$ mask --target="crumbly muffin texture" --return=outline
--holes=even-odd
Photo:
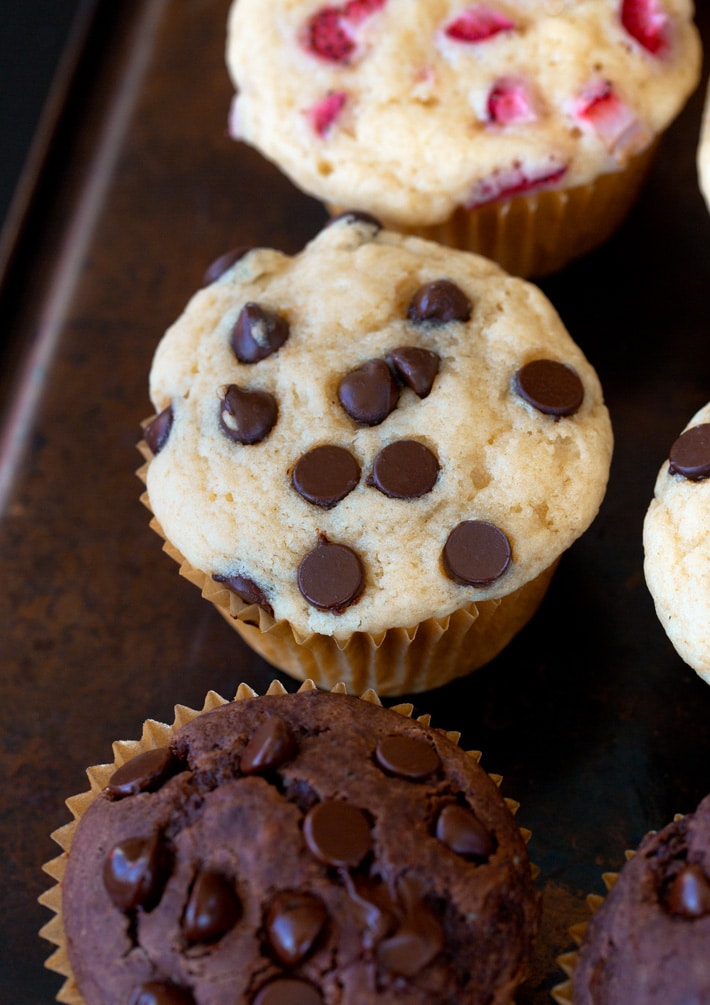
[[[334,4],[316,0],[236,0],[231,9],[226,60],[236,91],[229,124],[232,135],[255,146],[305,190],[331,204],[365,208],[395,226],[438,224],[462,206],[469,208],[541,188],[578,186],[625,166],[632,156],[648,147],[679,112],[700,77],[701,47],[690,0],[574,0],[468,3],[457,0],[349,0]]]
[[[150,394],[158,416],[145,434],[154,451],[145,474],[150,506],[165,536],[190,564],[302,632],[340,636],[410,626],[481,600],[507,595],[546,570],[592,522],[605,492],[613,437],[597,376],[541,291],[481,258],[383,230],[353,213],[328,226],[294,258],[266,248],[246,253],[214,283],[198,292],[157,348],[150,376]]]
[[[710,797],[706,797],[694,812],[645,837],[634,856],[624,866],[609,895],[593,917],[585,935],[573,975],[574,1005],[667,1005],[671,1003],[704,1003],[710,1000],[710,958],[707,951],[710,938]]]
[[[643,533],[645,578],[655,604],[656,612],[677,653],[710,684],[710,539],[707,532],[710,519],[710,403],[698,411],[672,446],[668,460],[661,467],[655,484],[654,497],[645,516]]]
[[[85,1005],[126,1005],[130,1002],[169,1005],[365,1005],[395,1001],[415,1005],[505,1005],[523,974],[538,921],[539,903],[523,838],[504,799],[487,773],[444,732],[375,704],[338,694],[307,691],[238,700],[201,715],[174,733],[169,745],[144,751],[121,766],[78,822],[63,886],[63,918],[71,963]]]

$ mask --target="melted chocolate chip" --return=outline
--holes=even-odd
[[[262,360],[277,351],[286,341],[290,333],[289,324],[281,315],[258,303],[248,302],[241,310],[231,334],[231,344],[237,358],[241,363],[250,364]]]
[[[303,831],[306,843],[312,854],[320,861],[330,866],[356,867],[372,848],[372,841],[369,822],[362,810],[342,800],[327,800],[317,804],[309,811],[304,820]]]
[[[208,267],[204,274],[202,284],[204,287],[210,285],[218,280],[223,274],[253,249],[248,246],[242,246],[230,250],[215,259]]]
[[[695,865],[686,865],[676,877],[670,889],[667,902],[668,910],[674,915],[690,919],[699,918],[710,914],[710,881],[701,868]]]
[[[525,364],[515,375],[515,389],[520,396],[540,412],[558,417],[573,415],[580,407],[584,398],[584,387],[578,375],[569,367],[557,361],[546,359],[538,359]]]
[[[391,370],[383,359],[373,359],[352,370],[343,377],[338,388],[338,398],[342,407],[351,418],[362,425],[371,426],[380,424],[392,411],[397,405],[399,390]]]
[[[382,224],[375,216],[365,211],[353,210],[346,210],[330,218],[326,226],[330,226],[340,222],[345,222],[352,225],[359,224],[364,224],[368,225],[378,233],[382,228]]]
[[[307,554],[301,562],[298,570],[297,579],[300,592],[308,602],[318,609],[341,612],[356,600],[362,591],[364,583],[364,572],[360,559],[352,549],[344,545],[322,541]]]
[[[218,872],[204,871],[198,874],[193,885],[185,910],[183,920],[183,934],[190,943],[209,943],[217,941],[235,925],[241,914],[241,905],[233,886],[229,880]]]
[[[266,913],[266,931],[269,943],[278,960],[287,967],[296,966],[313,951],[328,918],[328,912],[322,900],[313,894],[299,891],[281,891],[272,898]]]
[[[377,949],[377,960],[380,966],[390,972],[409,978],[413,977],[432,961],[443,947],[443,931],[439,922],[422,903],[412,908],[399,929],[380,943]]]
[[[240,770],[244,775],[262,774],[276,769],[294,757],[298,751],[297,740],[289,724],[279,716],[272,715],[267,718],[256,729],[245,746],[240,763]]]
[[[140,907],[148,911],[156,905],[160,898],[167,873],[167,856],[158,833],[146,839],[140,838],[129,838],[115,845],[109,853],[104,863],[103,874],[104,885],[113,903],[122,910],[127,911]]]
[[[360,469],[357,461],[347,449],[335,445],[325,444],[311,449],[298,460],[292,472],[292,483],[296,491],[308,501],[325,509],[330,509],[339,502],[356,487],[360,478]]]
[[[278,411],[276,400],[269,392],[258,389],[247,389],[233,384],[227,388],[220,405],[220,426],[229,438],[244,445],[251,445],[261,442],[269,433],[277,421]]]
[[[436,824],[436,838],[459,855],[480,862],[486,862],[494,848],[493,838],[471,809],[455,804],[450,804],[442,809]]]
[[[169,982],[157,981],[150,981],[142,984],[133,991],[128,1005],[194,1005],[194,999],[190,993]]]
[[[506,535],[496,526],[487,522],[474,520],[461,522],[450,534],[443,549],[443,559],[446,572],[450,578],[461,585],[469,585],[482,587],[489,586],[502,577],[511,562],[511,549]]]
[[[105,795],[114,799],[118,799],[146,791],[156,791],[173,773],[176,761],[169,747],[159,747],[141,753],[125,763],[114,772],[104,790]]]
[[[253,1000],[253,1005],[322,1005],[323,999],[319,991],[312,985],[304,981],[294,978],[279,978],[262,987]]]
[[[407,316],[410,321],[417,324],[427,323],[442,325],[455,321],[466,322],[471,318],[472,305],[465,293],[454,283],[446,279],[439,279],[424,285],[417,290],[409,304]]]
[[[414,440],[397,440],[381,449],[375,458],[371,475],[368,478],[368,484],[373,485],[384,494],[391,498],[406,499],[417,498],[431,491],[438,477],[439,465],[436,456],[425,445]]]
[[[264,591],[252,580],[241,575],[237,575],[227,576],[219,574],[213,574],[213,579],[217,582],[223,583],[228,588],[248,604],[255,604],[261,607],[273,616],[273,609]]]
[[[394,930],[397,923],[397,908],[384,883],[376,883],[369,878],[341,870],[341,877],[351,900],[355,914],[363,926],[363,945],[367,948],[371,948]]]
[[[425,398],[430,393],[440,365],[440,357],[434,352],[426,348],[413,346],[402,346],[392,350],[387,356],[387,360],[394,369],[399,379],[420,398]]]
[[[155,457],[164,447],[167,442],[172,428],[173,420],[173,409],[171,404],[154,417],[145,427],[143,431],[144,440]]]
[[[671,448],[669,470],[671,474],[678,474],[689,480],[698,481],[705,479],[710,475],[710,422],[694,426],[687,430],[678,437]]]
[[[428,741],[408,736],[394,735],[380,739],[377,744],[375,754],[378,764],[387,772],[409,780],[423,780],[437,771],[440,765],[440,759],[434,748]]]

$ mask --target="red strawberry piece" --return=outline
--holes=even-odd
[[[579,117],[589,123],[594,129],[608,150],[617,157],[623,158],[641,150],[646,146],[650,138],[648,131],[639,121],[633,111],[616,95],[610,81],[598,81],[590,85],[578,101],[576,110]]]
[[[314,130],[321,137],[327,133],[344,106],[347,99],[346,92],[331,92],[308,111],[309,119]]]
[[[657,0],[622,0],[621,7],[621,21],[626,31],[640,43],[646,50],[655,55],[659,55],[669,48],[669,39],[668,34],[669,20],[667,15],[662,9]]]
[[[466,208],[473,209],[494,201],[529,193],[546,187],[550,187],[560,181],[567,171],[567,165],[553,162],[525,169],[517,160],[508,170],[495,170],[489,177],[477,181],[471,191],[470,197],[466,204]]]
[[[512,21],[497,11],[484,5],[476,5],[465,10],[454,20],[446,26],[445,33],[448,37],[461,42],[473,43],[487,40],[500,32],[514,29],[515,25]]]
[[[307,22],[303,41],[306,49],[316,56],[329,62],[344,64],[350,61],[357,47],[357,43],[351,31],[384,6],[387,0],[349,0],[340,6],[326,6],[317,11]]]
[[[530,122],[536,120],[536,114],[525,85],[522,81],[512,78],[500,78],[493,86],[488,96],[487,103],[487,109],[489,121],[502,125],[517,123]]]
[[[361,23],[371,15],[384,7],[388,0],[350,0],[343,6],[343,14],[345,19],[352,25],[357,25]]]

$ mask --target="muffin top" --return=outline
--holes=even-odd
[[[504,596],[539,575],[584,531],[597,512],[606,487],[612,444],[610,423],[596,375],[541,291],[477,256],[385,231],[368,219],[349,214],[326,228],[294,258],[266,248],[247,252],[215,282],[198,292],[158,345],[150,376],[150,395],[159,417],[144,432],[153,452],[145,474],[150,505],[165,536],[191,565],[302,632],[348,637],[356,630],[374,633],[444,616],[477,600]]]
[[[358,698],[312,691],[237,700],[201,715],[174,733],[168,746],[147,750],[122,765],[77,824],[63,886],[63,919],[73,971],[85,1005],[124,1005],[147,1002],[167,1005],[363,1005],[378,1002],[476,1004],[506,1003],[523,971],[537,924],[539,907],[523,838],[500,792],[486,772],[445,733]]]
[[[646,581],[655,603],[656,612],[679,656],[710,683],[710,540],[707,533],[710,520],[710,403],[698,411],[671,448],[669,457],[659,471],[652,500],[644,522],[644,569]]]
[[[573,976],[575,1005],[668,1005],[672,1003],[698,1003],[710,1001],[710,958],[707,950],[710,943],[710,797],[705,797],[695,812],[645,837],[633,858],[625,864],[608,897],[593,917],[585,935]]]
[[[442,222],[459,206],[472,208],[499,199],[552,186],[572,187],[624,166],[630,157],[646,148],[677,114],[700,78],[701,47],[690,0],[543,0],[468,3],[457,0],[348,0],[332,3],[321,0],[237,0],[230,11],[226,62],[237,91],[229,121],[232,135],[255,146],[306,191],[332,204],[367,209],[393,225],[427,225]]]

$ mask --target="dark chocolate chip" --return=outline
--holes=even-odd
[[[134,795],[140,792],[157,790],[172,775],[175,765],[175,759],[169,747],[160,747],[142,752],[125,763],[114,772],[104,790],[107,796],[116,799]]]
[[[376,759],[380,766],[386,771],[406,779],[415,780],[425,779],[437,771],[440,765],[440,758],[432,745],[428,741],[408,736],[394,735],[379,739],[376,748]]]
[[[471,318],[472,304],[460,287],[448,279],[440,279],[425,284],[416,291],[408,307],[408,318],[411,322],[419,324],[426,323],[441,325],[455,321],[466,322]]]
[[[292,472],[292,483],[296,491],[308,501],[325,509],[330,509],[340,501],[356,487],[360,478],[360,469],[357,461],[347,449],[336,445],[326,444],[315,447],[299,458]]]
[[[171,431],[173,422],[173,409],[171,404],[154,417],[145,427],[143,431],[143,436],[146,443],[150,449],[153,455],[157,455],[164,447],[167,441]]]
[[[352,902],[354,912],[363,927],[363,943],[367,948],[371,948],[394,930],[397,923],[397,906],[393,901],[384,883],[376,883],[369,878],[356,874],[351,874],[346,870],[341,870],[341,877]]]
[[[443,559],[446,572],[450,578],[461,585],[469,585],[482,587],[489,586],[502,577],[511,562],[511,551],[509,542],[504,532],[494,525],[484,521],[473,520],[462,522],[451,531],[443,550]]]
[[[418,498],[432,490],[438,477],[439,465],[437,458],[430,449],[418,441],[405,439],[392,442],[380,450],[374,460],[371,474],[368,478],[368,484],[373,485],[384,494],[392,498],[405,499]]]
[[[675,440],[670,452],[670,473],[680,475],[692,481],[700,481],[710,476],[710,423],[704,423],[692,427],[684,432]]]
[[[209,265],[204,274],[202,284],[204,287],[210,285],[218,280],[223,274],[253,249],[248,246],[242,246],[229,250],[217,258]]]
[[[257,727],[244,748],[240,763],[241,774],[262,774],[276,769],[294,757],[298,751],[297,740],[289,724],[279,716],[271,715]]]
[[[438,354],[426,348],[413,346],[402,346],[394,349],[388,354],[387,359],[401,381],[421,398],[427,397],[431,390],[435,379],[439,371],[440,361]]]
[[[487,861],[494,848],[493,837],[470,808],[451,803],[442,809],[436,824],[436,838],[460,856],[482,862]]]
[[[685,866],[675,878],[670,889],[667,902],[669,911],[676,916],[692,919],[701,917],[710,914],[710,881],[701,868],[693,864]]]
[[[380,424],[392,411],[397,405],[399,390],[391,369],[383,359],[372,359],[347,373],[341,380],[338,389],[338,398],[343,408],[349,416],[361,425],[371,426]]]
[[[289,324],[281,315],[258,303],[248,302],[242,309],[232,330],[231,344],[237,358],[241,363],[250,364],[262,360],[277,351],[286,341],[290,333]]]
[[[111,899],[116,906],[125,911],[132,910],[139,907],[149,910],[156,905],[162,893],[164,882],[167,877],[167,856],[160,837],[157,833],[148,838],[129,838],[117,844],[112,848],[104,862],[103,877],[105,887]]]
[[[375,216],[365,211],[355,210],[345,210],[331,218],[326,225],[327,227],[340,222],[345,222],[352,225],[357,224],[366,224],[378,233],[382,228],[382,224]]]
[[[515,375],[515,389],[520,396],[540,412],[558,417],[573,415],[580,407],[584,398],[584,387],[578,375],[568,366],[558,361],[546,359],[538,359],[525,364]]]
[[[319,860],[327,865],[347,867],[356,867],[371,850],[372,842],[369,822],[362,810],[342,800],[327,800],[317,804],[309,811],[304,820],[303,831],[306,842],[313,855]]]
[[[362,591],[364,583],[364,573],[362,564],[357,554],[348,546],[322,541],[303,558],[298,569],[297,579],[300,592],[308,602],[318,609],[341,612],[356,600]]]
[[[264,591],[252,580],[247,577],[240,575],[227,576],[219,574],[213,574],[213,579],[217,582],[223,583],[228,588],[248,604],[255,604],[261,607],[273,616],[273,609]]]
[[[432,961],[440,951],[443,945],[443,931],[440,923],[422,903],[411,910],[398,930],[379,944],[377,951],[377,958],[379,965],[388,971],[409,978],[413,977]]]
[[[269,392],[258,389],[247,389],[233,384],[228,386],[220,405],[220,424],[222,429],[229,438],[244,445],[251,445],[261,442],[269,433],[277,421],[278,411],[276,400]]]
[[[235,925],[241,914],[241,904],[231,882],[222,874],[212,871],[203,871],[198,874],[193,885],[185,910],[183,920],[183,934],[189,943],[210,943],[218,940]]]
[[[194,999],[189,992],[169,982],[157,981],[150,981],[142,984],[134,990],[131,996],[129,1005],[194,1005]]]
[[[294,967],[307,957],[314,949],[328,918],[328,912],[322,900],[313,894],[304,891],[280,891],[272,899],[266,912],[266,931],[269,943],[278,960],[287,967]]]
[[[253,1005],[322,1005],[323,999],[319,991],[311,984],[295,978],[279,978],[262,987],[253,1000]]]

